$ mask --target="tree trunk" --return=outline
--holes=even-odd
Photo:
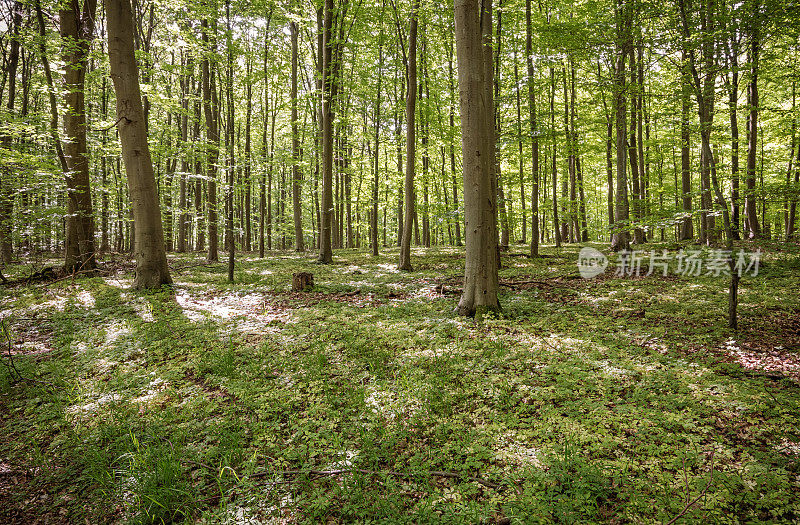
[[[693,236],[693,221],[691,216],[692,210],[690,131],[690,103],[691,81],[688,70],[689,66],[687,52],[682,50],[682,82],[681,105],[681,182],[682,208],[685,216],[681,224],[679,239],[683,241],[691,240]]]
[[[540,228],[539,211],[539,135],[534,82],[535,74],[533,62],[532,33],[532,23],[531,0],[526,0],[526,56],[528,79],[528,92],[530,119],[530,129],[532,145],[532,182],[531,205],[531,238],[530,257],[539,257],[539,232]]]
[[[493,108],[487,98],[487,83],[485,74],[480,5],[477,0],[455,0],[455,28],[458,63],[459,92],[462,134],[462,151],[464,178],[466,252],[464,287],[457,309],[459,315],[481,317],[485,312],[500,310],[497,294],[498,290],[496,213],[494,209],[493,188],[490,160],[494,145],[487,133],[491,128]],[[484,9],[492,9],[484,4]]]
[[[332,262],[332,248],[331,241],[333,221],[333,204],[332,183],[333,161],[333,112],[332,99],[334,88],[334,69],[332,49],[334,45],[332,34],[334,12],[334,5],[333,0],[324,0],[324,19],[322,45],[318,55],[322,60],[323,69],[322,80],[322,188],[320,228],[320,245],[318,262],[328,264]]]
[[[291,103],[292,157],[292,189],[293,215],[295,238],[295,250],[301,252],[305,251],[302,223],[301,198],[301,189],[302,175],[300,169],[300,141],[298,127],[297,98],[298,40],[298,29],[296,21],[291,21],[290,26],[292,53]]]
[[[626,167],[626,99],[625,60],[631,44],[630,35],[632,20],[629,11],[629,7],[620,0],[616,0],[615,9],[615,17],[617,21],[616,60],[614,83],[614,105],[616,113],[616,192],[615,221],[611,247],[615,251],[630,250],[629,229],[629,214]]]
[[[374,131],[375,135],[374,158],[374,175],[372,191],[372,210],[370,218],[370,243],[373,256],[379,256],[378,241],[378,205],[380,176],[379,171],[380,126],[381,110],[381,97],[383,62],[383,24],[381,19],[381,25],[378,44],[378,72],[374,118]],[[384,4],[382,4],[382,13],[383,9]]]
[[[84,87],[88,56],[94,31],[96,0],[85,1],[82,11],[77,0],[71,0],[60,12],[60,34],[65,43],[63,50],[64,62],[65,99],[67,110],[63,114],[63,123],[65,135],[64,152],[68,170],[65,174],[68,198],[65,249],[65,267],[66,271],[93,270],[95,266],[94,226],[90,182]]]
[[[419,0],[414,0],[410,16],[408,42],[407,70],[406,113],[406,163],[404,193],[404,220],[402,240],[399,253],[398,270],[413,271],[411,260],[411,244],[415,214],[415,193],[414,188],[415,166],[415,129],[416,81],[417,29],[418,23],[417,18],[419,6]]]
[[[208,55],[207,56],[202,61],[202,81],[203,103],[206,125],[207,151],[207,207],[208,243],[207,262],[215,262],[219,260],[218,249],[217,202],[216,187],[216,174],[220,140],[218,127],[219,123],[219,110],[216,87],[215,72]],[[202,40],[204,45],[210,47],[207,54],[215,55],[215,34],[209,44],[209,23],[205,18],[202,23]],[[216,32],[216,21],[211,26],[211,31]]]
[[[145,127],[138,73],[133,44],[133,21],[129,0],[104,0],[107,19],[111,76],[115,87],[117,107],[118,127],[123,158],[126,170],[136,233],[135,255],[136,261],[136,274],[133,285],[134,289],[155,288],[172,282],[167,264],[159,203]]]
[[[749,52],[749,62],[751,66],[751,72],[747,95],[749,110],[749,115],[747,121],[747,162],[745,200],[745,212],[749,229],[749,238],[760,238],[762,234],[760,223],[757,212],[757,204],[755,192],[756,180],[756,164],[758,137],[758,122],[759,104],[758,81],[760,46],[758,25],[756,22],[751,39],[751,46]],[[754,13],[758,8],[758,2],[755,2]]]

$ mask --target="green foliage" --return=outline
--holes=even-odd
[[[503,282],[547,282],[504,289],[503,315],[474,322],[453,316],[457,296],[435,293],[436,284],[461,274],[461,255],[454,249],[437,249],[418,254],[420,271],[411,274],[388,272],[395,254],[374,258],[361,251],[337,252],[335,266],[312,266],[318,289],[302,294],[289,293],[291,275],[312,265],[302,255],[243,260],[239,285],[226,285],[222,266],[195,267],[179,276],[174,291],[140,294],[125,290],[123,281],[95,278],[0,290],[15,341],[34,340],[32,328],[42,326],[47,352],[14,356],[22,376],[46,382],[18,381],[0,372],[1,451],[11,469],[36,472],[21,483],[10,505],[45,520],[61,513],[68,521],[158,523],[202,520],[211,523],[279,519],[295,522],[488,523],[508,518],[514,523],[650,522],[671,520],[702,493],[703,497],[683,515],[686,521],[791,522],[798,514],[796,413],[800,404],[795,381],[741,366],[726,349],[730,340],[785,357],[797,351],[788,320],[796,319],[800,305],[781,291],[797,288],[798,252],[764,244],[763,274],[742,281],[742,332],[733,335],[724,328],[724,284],[714,277],[577,279],[577,249],[544,247],[544,258],[505,257]],[[310,471],[362,470],[324,476]],[[31,498],[45,492],[51,495],[33,507]],[[177,267],[192,262],[188,256],[172,261]],[[489,482],[494,488],[470,480],[473,475]]]

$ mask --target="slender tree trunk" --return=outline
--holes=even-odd
[[[524,151],[522,129],[521,104],[521,97],[519,80],[518,53],[519,52],[515,51],[514,62],[514,73],[515,93],[517,116],[517,136],[519,163],[518,177],[519,177],[522,214],[522,244],[527,244],[527,215],[526,202],[527,198],[525,190],[524,175]]]
[[[749,231],[749,238],[760,238],[762,235],[760,222],[758,217],[755,191],[756,181],[756,166],[758,135],[758,125],[759,101],[758,82],[760,47],[760,36],[756,22],[751,39],[749,54],[749,62],[751,66],[750,81],[748,85],[748,97],[749,115],[747,121],[747,157],[745,203],[745,210]],[[754,10],[757,14],[758,3],[756,0]]]
[[[372,255],[379,256],[378,241],[378,210],[379,188],[380,177],[379,170],[380,130],[381,108],[381,98],[383,63],[383,24],[381,19],[381,25],[378,44],[378,72],[374,118],[374,132],[375,136],[374,157],[374,175],[372,191],[372,211],[370,217],[370,239]],[[384,5],[382,2],[382,14]]]
[[[301,198],[301,189],[302,175],[300,169],[300,141],[298,127],[297,98],[298,48],[298,29],[296,21],[291,21],[290,27],[292,51],[291,80],[291,97],[292,161],[292,191],[293,215],[295,238],[295,250],[301,252],[305,250],[302,223]]]
[[[417,35],[419,0],[414,0],[410,16],[408,42],[407,72],[406,117],[406,163],[404,195],[404,219],[403,232],[398,265],[398,270],[413,271],[411,260],[411,243],[415,214],[415,191],[414,187],[416,142],[415,135],[415,123],[417,60]]]
[[[14,193],[12,177],[14,172],[4,165],[0,174],[0,264],[11,264],[13,257],[13,246],[12,242]],[[5,49],[3,49],[3,58],[7,63],[4,73],[7,75],[9,87],[9,97],[7,103],[8,114],[14,115],[14,111],[16,92],[16,80],[20,54],[20,40],[19,35],[22,22],[22,2],[15,0],[12,5],[9,56],[5,57]],[[0,145],[7,149],[11,146],[12,136],[0,132]],[[83,129],[84,140],[83,144],[85,148],[85,129]],[[80,71],[85,72],[85,64]],[[44,33],[43,21],[41,26]],[[52,82],[50,82],[51,91],[52,93]],[[53,133],[57,139],[57,132]],[[63,173],[68,174],[66,168]],[[36,3],[40,13],[41,9]],[[2,95],[2,90],[0,90],[0,98]],[[86,168],[88,173],[88,160]],[[82,114],[84,119],[85,126],[85,115]],[[55,126],[57,126],[57,117]]]
[[[683,241],[691,240],[693,236],[692,203],[691,176],[690,121],[690,103],[691,81],[689,73],[688,55],[684,49],[682,55],[682,82],[681,105],[681,184],[682,206],[685,216],[681,224],[679,239]]]
[[[550,70],[550,122],[551,128],[552,150],[551,166],[552,188],[553,227],[554,231],[555,244],[557,248],[561,246],[562,238],[559,219],[557,194],[558,188],[557,165],[557,137],[555,125],[555,74],[554,69],[551,65]]]
[[[219,123],[219,110],[216,86],[215,72],[209,59],[209,55],[215,55],[215,34],[210,43],[208,20],[204,19],[202,23],[202,40],[204,45],[209,47],[208,55],[202,61],[202,81],[203,103],[206,125],[207,151],[207,212],[208,234],[208,247],[207,258],[208,262],[215,262],[219,260],[218,249],[216,175],[220,140],[218,127]],[[210,30],[215,33],[216,23],[211,24]]]
[[[614,83],[614,105],[616,113],[616,193],[615,220],[611,246],[614,251],[630,250],[629,229],[629,214],[626,163],[626,132],[626,97],[625,62],[630,45],[631,16],[628,11],[630,8],[620,0],[616,0],[615,9],[615,17],[617,21],[616,60]]]
[[[322,46],[318,55],[322,60],[323,67],[322,84],[322,144],[323,154],[321,214],[320,227],[320,246],[318,262],[328,264],[332,262],[332,246],[331,242],[333,222],[333,196],[332,192],[333,154],[333,116],[334,66],[332,62],[334,45],[332,32],[333,28],[334,8],[333,0],[324,0],[324,20]]]
[[[458,206],[459,198],[458,200],[455,148],[455,138],[453,135],[450,141],[450,166],[452,186],[452,191],[455,225],[455,241],[457,247],[462,245],[461,227],[464,222]],[[449,129],[451,133],[455,133],[455,123],[454,119],[455,111],[455,99],[456,101],[453,61],[453,42],[448,39],[447,47],[448,55],[448,73],[450,96],[449,121]]]

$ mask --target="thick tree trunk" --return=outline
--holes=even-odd
[[[460,315],[481,317],[486,312],[499,310],[498,289],[496,213],[494,207],[491,159],[490,151],[494,150],[494,143],[489,140],[488,132],[492,127],[493,108],[487,97],[487,84],[485,76],[484,53],[481,30],[481,16],[480,3],[476,0],[455,0],[455,18],[462,138],[462,151],[464,178],[466,251],[464,287],[457,309]]]
[[[60,12],[60,33],[65,42],[63,53],[66,66],[64,70],[66,112],[62,113],[65,136],[64,152],[68,170],[65,174],[68,198],[65,249],[65,267],[66,271],[92,270],[96,267],[95,258],[94,226],[90,182],[84,87],[88,56],[94,31],[96,0],[85,1],[82,9],[77,0],[71,0]]]
[[[171,282],[165,251],[159,203],[145,127],[138,73],[133,44],[133,20],[129,0],[104,0],[107,19],[111,76],[115,87],[117,106],[118,128],[127,177],[136,233],[135,255],[136,261],[136,274],[133,285],[134,289],[155,288]]]
[[[484,52],[481,31],[481,16],[480,3],[476,0],[455,0],[456,46],[458,60],[458,82],[461,113],[461,141],[464,172],[464,201],[466,244],[466,256],[464,276],[464,289],[456,311],[461,315],[481,317],[486,312],[500,310],[500,305],[497,298],[498,283],[497,270],[497,217],[494,208],[491,158],[490,151],[495,149],[488,132],[492,127],[493,108],[487,97],[487,82],[485,77]]]

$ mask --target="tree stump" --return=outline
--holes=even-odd
[[[301,292],[310,290],[314,285],[313,274],[306,272],[293,273],[292,286],[292,291],[297,292]]]

